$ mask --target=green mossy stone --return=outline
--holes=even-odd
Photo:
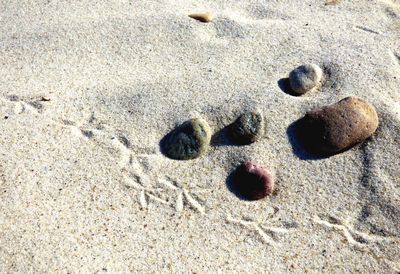
[[[253,143],[262,137],[263,132],[264,128],[263,123],[263,118],[261,114],[257,112],[245,112],[232,124],[231,129],[231,134],[233,139],[236,143],[244,145]]]
[[[172,131],[166,139],[164,147],[165,154],[170,158],[178,160],[187,160],[194,159],[202,155],[208,149],[211,138],[211,130],[207,122],[203,119],[199,118],[195,118],[187,121],[182,124]]]

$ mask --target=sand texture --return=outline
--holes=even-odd
[[[337,1],[311,0],[215,0],[211,1],[173,0],[68,1],[56,0],[0,0],[0,273],[381,273],[400,273],[400,0],[347,0]],[[357,96],[374,105],[379,117],[379,127],[372,137],[348,150],[329,157],[316,157],[304,150],[293,133],[297,120],[313,109],[334,103],[348,96]],[[205,118],[213,132],[212,145],[202,157],[187,161],[171,160],[160,151],[160,142],[175,126],[193,118]],[[267,166],[275,178],[275,194],[257,201],[244,201],[234,193],[227,179],[233,170],[246,159]],[[262,112],[265,122],[265,135],[257,142],[244,146],[233,145],[228,141],[226,128],[245,110]],[[287,88],[288,75],[295,67],[311,63],[322,67],[325,76],[322,86],[301,96],[293,96]],[[189,14],[207,12],[213,15],[212,21],[206,23],[190,18]]]

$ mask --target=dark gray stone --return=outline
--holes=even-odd
[[[256,141],[261,138],[264,128],[263,122],[263,118],[261,114],[257,112],[244,112],[231,126],[231,135],[234,141],[239,144],[243,145],[250,144]]]
[[[182,160],[187,160],[196,158],[203,154],[207,149],[209,145],[211,137],[211,130],[207,122],[200,118],[196,118],[187,121],[182,124],[172,131],[166,138],[164,142],[164,153],[169,157],[173,159]]]

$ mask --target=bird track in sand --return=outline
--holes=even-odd
[[[120,131],[96,120],[93,114],[85,123],[81,124],[65,119],[53,120],[55,119],[48,119],[60,126],[72,129],[72,132],[87,140],[101,143],[114,148],[119,151],[120,155],[118,164],[124,177],[124,185],[136,191],[137,201],[140,206],[149,210],[158,205],[173,208],[177,213],[181,213],[186,209],[193,210],[202,215],[206,214],[204,202],[197,198],[196,193],[205,191],[200,189],[188,189],[170,178],[154,179],[150,178],[147,174],[139,169],[132,173],[127,172],[127,167],[131,166],[135,158],[154,156],[158,156],[153,148],[135,148],[127,138]],[[312,220],[316,223],[330,229],[341,233],[349,244],[361,247],[373,242],[395,242],[396,239],[371,235],[357,231],[348,223],[332,218],[325,220],[317,216]],[[237,224],[257,234],[263,243],[276,246],[280,243],[276,239],[276,235],[283,234],[287,234],[293,230],[282,227],[269,226],[264,223],[244,218],[234,218],[229,213],[226,220],[230,223]],[[15,114],[20,114],[26,112],[43,116],[43,107],[38,107],[39,104],[46,104],[38,99],[32,99],[32,101],[21,100],[18,96],[9,96],[1,98],[1,100],[14,105],[12,109]],[[399,65],[399,56],[394,51],[390,51],[393,59]],[[151,181],[156,182],[155,186],[152,185]],[[388,263],[393,265],[393,261]],[[38,104],[31,103],[38,102]]]
[[[365,32],[376,35],[382,34],[378,31],[374,30],[373,29],[362,26],[358,26],[358,25],[353,28],[356,30],[357,30]]]
[[[153,202],[167,206],[174,209],[178,213],[182,212],[187,207],[202,215],[206,213],[204,203],[198,199],[196,193],[207,191],[206,189],[187,189],[177,182],[168,178],[157,179],[153,179],[141,172],[135,172],[135,175],[127,174],[124,175],[124,182],[125,186],[137,190],[138,201],[142,208],[151,208],[151,202]]]
[[[49,100],[43,100],[44,97],[35,98],[31,98],[28,100],[21,99],[19,96],[15,95],[9,95],[11,96],[7,96],[0,98],[5,102],[14,104],[14,106],[13,110],[14,114],[20,114],[26,111],[29,111],[37,115],[41,115],[44,107],[43,102],[47,102]]]
[[[319,216],[315,216],[312,221],[316,223],[330,229],[330,231],[337,231],[341,233],[345,238],[345,239],[350,245],[354,245],[360,247],[372,242],[395,242],[396,239],[388,237],[384,237],[372,235],[355,230],[348,220],[343,221],[337,218],[332,216],[327,216],[329,217],[323,219]]]
[[[53,119],[47,117],[49,121],[65,128],[70,128],[74,134],[84,138],[86,140],[92,140],[96,141],[96,137],[103,143],[107,143],[121,151],[121,159],[120,164],[127,162],[132,155],[136,156],[151,155],[156,154],[156,148],[152,147],[141,147],[132,145],[128,138],[123,135],[122,131],[114,128],[102,122],[98,121],[93,112],[86,122],[80,123],[66,119]],[[1,100],[7,103],[14,104],[13,109],[14,114],[21,114],[25,112],[32,113],[30,114],[45,116],[43,112],[45,104],[49,102],[49,100],[42,96],[37,98],[23,99],[15,95],[9,95],[11,96],[2,97]]]
[[[226,220],[228,223],[237,224],[257,234],[262,243],[274,246],[280,245],[276,238],[278,234],[289,234],[292,230],[285,227],[278,227],[270,226],[259,220],[254,220],[250,218],[246,218],[242,217],[238,218],[234,218],[231,214],[227,214]],[[279,209],[273,208],[273,213],[268,216],[266,220],[272,220]]]
[[[400,244],[400,240],[395,237],[386,237],[368,234],[363,232],[358,231],[352,226],[350,221],[347,220],[343,221],[335,217],[327,215],[329,216],[315,216],[312,220],[313,222],[326,228],[333,233],[338,232],[344,236],[345,240],[349,245],[365,250],[370,250],[368,251],[377,261],[381,261],[397,272],[400,271],[400,263],[393,261],[387,259],[380,255],[379,254],[379,249],[373,248],[374,247],[369,245],[372,243],[376,243],[391,244],[397,246]]]
[[[120,153],[118,164],[123,174],[128,166],[132,164],[135,158],[153,156],[157,156],[156,149],[151,147],[140,147],[132,145],[128,138],[121,134],[119,130],[113,128],[106,124],[97,121],[93,113],[85,123],[79,123],[66,119],[48,119],[62,127],[71,129],[71,132],[87,140],[94,141],[99,145],[103,145],[115,148]],[[138,171],[137,174],[128,176],[124,173],[125,185],[138,190],[138,202],[144,208],[150,208],[152,202],[174,207],[177,212],[182,212],[186,206],[201,214],[205,214],[205,207],[193,192],[194,190],[186,188],[177,182],[167,178],[160,180],[156,179],[160,187],[143,186],[142,181],[148,181],[151,179],[144,172]],[[43,115],[42,111],[40,111],[33,105],[22,100],[16,96],[9,96],[9,98],[2,98],[3,101],[14,104],[14,114],[20,114],[27,111],[37,115]],[[169,189],[168,197],[164,198],[161,194],[166,194]]]

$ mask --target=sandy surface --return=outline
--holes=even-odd
[[[399,273],[400,266],[400,0],[343,0],[334,5],[315,0],[193,1],[189,0],[135,1],[42,1],[0,0],[0,273],[7,273],[183,272],[316,273]],[[293,138],[290,126],[312,108],[336,102],[349,95],[356,95],[374,104],[379,114],[380,127],[370,140],[343,153],[328,158],[316,159],[308,156]],[[265,115],[267,135],[261,141],[245,147],[230,146],[219,138],[205,156],[192,161],[173,161],[160,153],[159,142],[175,125],[194,117],[206,118],[215,134],[233,121],[243,109],[257,109]],[[225,181],[234,166],[247,158],[267,165],[276,176],[277,194],[260,201],[250,202],[241,200],[230,191]],[[282,91],[278,82],[296,66],[309,62],[318,64],[329,72],[323,89],[295,98]],[[213,22],[205,24],[189,18],[188,13],[210,11],[216,16]]]

